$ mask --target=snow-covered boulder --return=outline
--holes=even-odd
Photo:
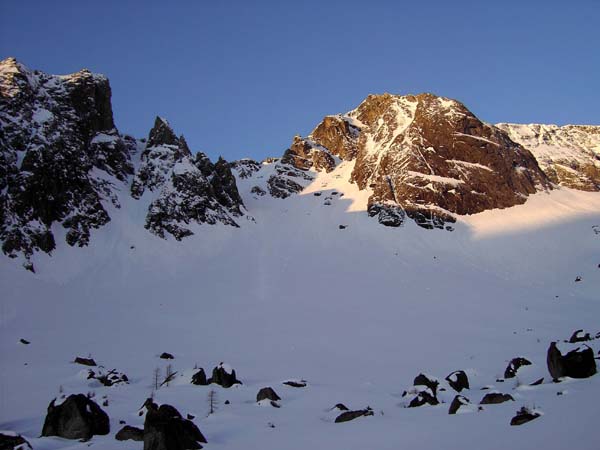
[[[451,388],[460,393],[463,389],[468,389],[470,388],[467,374],[462,370],[461,370],[450,373],[445,379],[447,381]]]
[[[42,432],[42,436],[57,436],[69,439],[83,439],[88,440],[94,435],[107,435],[110,431],[110,424],[108,415],[93,401],[82,394],[71,395],[61,404],[57,405],[54,399],[49,405]]]
[[[225,388],[229,388],[236,384],[242,384],[242,382],[237,379],[235,370],[227,364],[222,362],[212,370],[212,377],[208,380],[209,384],[215,383]]]

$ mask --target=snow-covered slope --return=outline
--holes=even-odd
[[[170,404],[191,415],[209,441],[205,448],[399,448],[533,448],[563,449],[577,436],[578,448],[593,449],[598,444],[593,422],[600,412],[598,378],[551,383],[546,367],[546,350],[551,341],[566,339],[579,327],[596,335],[600,313],[600,233],[600,199],[597,194],[564,189],[535,194],[523,205],[460,218],[453,233],[425,230],[408,221],[401,229],[378,226],[364,213],[369,196],[345,180],[353,165],[343,161],[334,171],[320,172],[301,194],[284,199],[251,195],[252,179],[238,179],[244,202],[258,219],[240,228],[221,226],[207,227],[181,242],[148,234],[128,213],[129,203],[110,213],[113,220],[99,231],[92,245],[79,250],[61,243],[53,256],[39,255],[36,275],[23,270],[6,259],[0,261],[3,292],[0,342],[2,389],[1,428],[22,432],[37,449],[84,448],[89,444],[55,438],[38,438],[48,402],[62,393],[93,392],[111,418],[111,435],[94,437],[91,443],[105,449],[142,448],[142,444],[113,440],[122,420],[137,427],[144,423],[137,410],[151,393],[155,368],[164,374],[169,363],[178,374],[173,383],[154,392],[156,402]],[[472,388],[461,393],[477,405],[489,387],[513,395],[515,402],[483,406],[483,410],[451,417],[447,412],[454,393],[448,387],[438,395],[443,404],[406,409],[410,396],[402,397],[420,371],[442,379],[459,368],[468,374]],[[227,389],[189,384],[197,366],[209,371],[222,360],[234,367],[243,385]],[[108,388],[86,378],[88,368],[70,363],[77,356],[92,357],[99,363],[127,374],[131,383]],[[370,406],[376,414],[344,424],[333,423],[337,412],[328,410],[341,401],[353,410]],[[545,415],[519,428],[509,427],[509,420],[521,406],[535,407]],[[280,409],[254,404],[257,391],[264,386],[272,386],[282,399]],[[508,362],[520,355],[534,364],[520,370],[516,379],[501,381]],[[218,411],[207,418],[206,397],[211,388],[218,393]],[[289,379],[306,379],[307,388],[292,388],[281,383]],[[175,360],[163,361],[157,357],[164,351],[174,354]],[[588,342],[598,353],[600,340]],[[527,385],[544,376],[542,386]]]
[[[527,125],[502,123],[495,126],[506,131],[514,141],[522,145],[533,153],[544,171],[554,183],[580,190],[591,191],[600,191],[600,126],[582,125],[568,125],[564,126],[533,124]]]

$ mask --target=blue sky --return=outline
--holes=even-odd
[[[167,118],[177,133],[184,134],[191,148],[231,160],[246,156],[260,159],[268,155],[280,155],[289,145],[294,134],[307,134],[324,116],[353,109],[370,93],[410,93],[431,92],[460,100],[487,122],[600,123],[600,1],[561,1],[374,1],[177,1],[23,1],[3,0],[0,6],[0,58],[14,56],[28,67],[52,73],[69,73],[85,67],[107,75],[112,83],[114,116],[120,131],[140,137],[146,136],[156,114]]]

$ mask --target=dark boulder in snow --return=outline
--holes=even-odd
[[[437,394],[437,390],[439,383],[437,380],[424,374],[421,373],[414,379],[413,384],[416,386],[425,386],[432,390],[434,398]]]
[[[467,376],[465,372],[461,370],[450,373],[445,379],[449,384],[455,391],[460,392],[464,389],[469,389],[469,381]]]
[[[429,390],[429,388],[418,393],[410,402],[408,406],[410,408],[419,407],[428,404],[434,406],[439,404],[439,402],[435,395],[432,395]]]
[[[531,383],[530,382],[530,386],[537,386],[543,384],[544,379],[543,377]]]
[[[510,378],[514,378],[519,368],[533,364],[525,358],[521,357],[518,357],[511,360],[504,373],[504,378],[508,379]]]
[[[528,422],[540,417],[540,414],[525,407],[522,407],[511,420],[510,425],[515,426],[521,425]]]
[[[592,376],[597,372],[593,350],[587,346],[580,347],[569,352],[563,356],[557,347],[556,342],[552,342],[548,350],[547,357],[547,364],[550,374],[555,381],[566,376],[574,378],[586,378]]]
[[[74,363],[82,365],[91,366],[95,366],[97,365],[94,359],[90,358],[76,357],[74,361]]]
[[[259,402],[266,399],[273,401],[273,402],[281,400],[281,399],[271,387],[267,387],[260,389],[260,390],[257,394],[256,401]]]
[[[204,386],[209,384],[205,372],[203,368],[201,368],[192,376],[191,383],[195,385],[200,385]]]
[[[453,415],[457,413],[461,406],[468,405],[470,402],[467,398],[461,395],[456,395],[451,404],[449,410],[449,414]]]
[[[345,411],[336,417],[335,423],[341,423],[350,421],[355,419],[359,417],[368,416],[373,416],[374,414],[371,408],[367,407],[366,409],[353,411]]]
[[[307,382],[304,380],[289,380],[282,383],[283,384],[292,387],[298,388],[302,388],[307,386]]]
[[[15,435],[11,435],[0,433],[0,450],[24,450],[27,448],[32,449],[32,448],[28,441],[21,436]]]
[[[569,340],[569,343],[575,343],[587,341],[592,340],[592,339],[589,333],[584,333],[584,330],[580,329],[581,330],[576,330],[571,336]]]
[[[201,443],[207,443],[206,439],[195,424],[189,420],[183,418],[176,408],[170,405],[164,404],[159,407],[149,398],[144,405],[148,411],[146,415],[143,434],[144,450],[179,450],[202,449]]]
[[[140,442],[144,440],[144,434],[143,430],[132,426],[126,425],[120,430],[116,433],[115,438],[116,440],[123,441],[127,440],[140,441]]]
[[[119,372],[114,369],[107,371],[100,367],[94,370],[89,370],[87,379],[94,379],[100,382],[104,386],[108,387],[119,384],[128,384],[129,380],[126,374]]]
[[[19,342],[25,345],[29,345],[30,343],[31,342],[25,339],[21,338]]]
[[[88,440],[94,435],[105,435],[109,433],[110,429],[109,417],[97,404],[82,394],[70,395],[61,405],[55,405],[55,399],[49,405],[42,432],[42,436],[57,436],[69,439],[81,439]]]
[[[242,382],[237,379],[235,370],[225,363],[221,362],[218,366],[213,369],[212,376],[208,381],[210,383],[214,383],[220,385],[225,388],[229,388],[236,384],[242,384]]]
[[[514,401],[514,399],[510,394],[496,393],[487,393],[483,398],[480,403],[481,404],[498,404],[503,403],[509,401]]]
[[[159,358],[164,359],[174,359],[174,356],[172,354],[165,352],[163,352],[159,357]]]
[[[337,409],[341,411],[349,411],[349,408],[345,405],[342,403],[338,403],[331,409]]]

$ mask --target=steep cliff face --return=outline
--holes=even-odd
[[[89,243],[92,230],[102,227],[111,221],[110,209],[120,208],[128,191],[133,198],[149,202],[145,227],[160,237],[170,234],[179,239],[192,233],[188,226],[193,223],[221,223],[237,226],[235,218],[242,216],[243,205],[228,163],[221,159],[214,165],[203,153],[192,155],[183,137],[178,138],[165,120],[157,118],[145,145],[133,138],[121,135],[115,127],[112,114],[110,85],[105,77],[85,70],[69,75],[57,76],[29,70],[12,57],[0,62],[0,236],[3,252],[10,257],[24,256],[26,267],[33,270],[30,257],[37,251],[52,252],[56,246],[57,224],[65,229],[65,240],[70,245],[84,246]],[[140,158],[135,177],[132,160]],[[143,147],[141,155],[136,152]]]
[[[550,184],[531,153],[511,140],[505,133],[480,121],[463,105],[456,101],[428,94],[400,97],[391,95],[371,96],[349,115],[364,125],[361,131],[356,165],[351,178],[361,187],[374,189],[368,205],[372,214],[386,207],[400,208],[420,225],[427,227],[442,227],[444,222],[452,221],[452,214],[474,214],[488,209],[508,207],[525,202],[527,195],[549,188]]]
[[[510,139],[504,131],[480,121],[463,105],[456,101],[428,94],[413,96],[397,96],[386,94],[370,96],[356,109],[344,115],[326,117],[306,139],[295,138],[294,143],[282,159],[301,170],[332,170],[338,160],[356,160],[350,181],[355,183],[361,188],[373,191],[368,203],[369,214],[378,218],[385,225],[398,226],[408,216],[425,228],[442,228],[446,222],[454,222],[453,214],[472,214],[488,209],[509,207],[524,202],[528,195],[540,189],[550,189],[550,183],[530,152]]]
[[[66,229],[66,240],[69,245],[83,246],[89,242],[90,230],[106,224],[110,219],[105,207],[108,202],[119,208],[119,201],[113,190],[113,186],[125,183],[132,172],[130,153],[133,140],[121,137],[114,126],[110,102],[111,92],[108,79],[85,70],[67,76],[53,76],[29,70],[12,58],[0,62],[0,234],[3,252],[12,258],[22,253],[27,259],[37,250],[52,252],[56,244],[52,224],[57,223]]]
[[[533,153],[541,167],[552,182],[570,188],[587,191],[600,191],[600,126],[580,125],[568,125],[564,126],[533,124],[527,125],[502,123],[495,126],[507,132],[511,139],[529,150]]]

